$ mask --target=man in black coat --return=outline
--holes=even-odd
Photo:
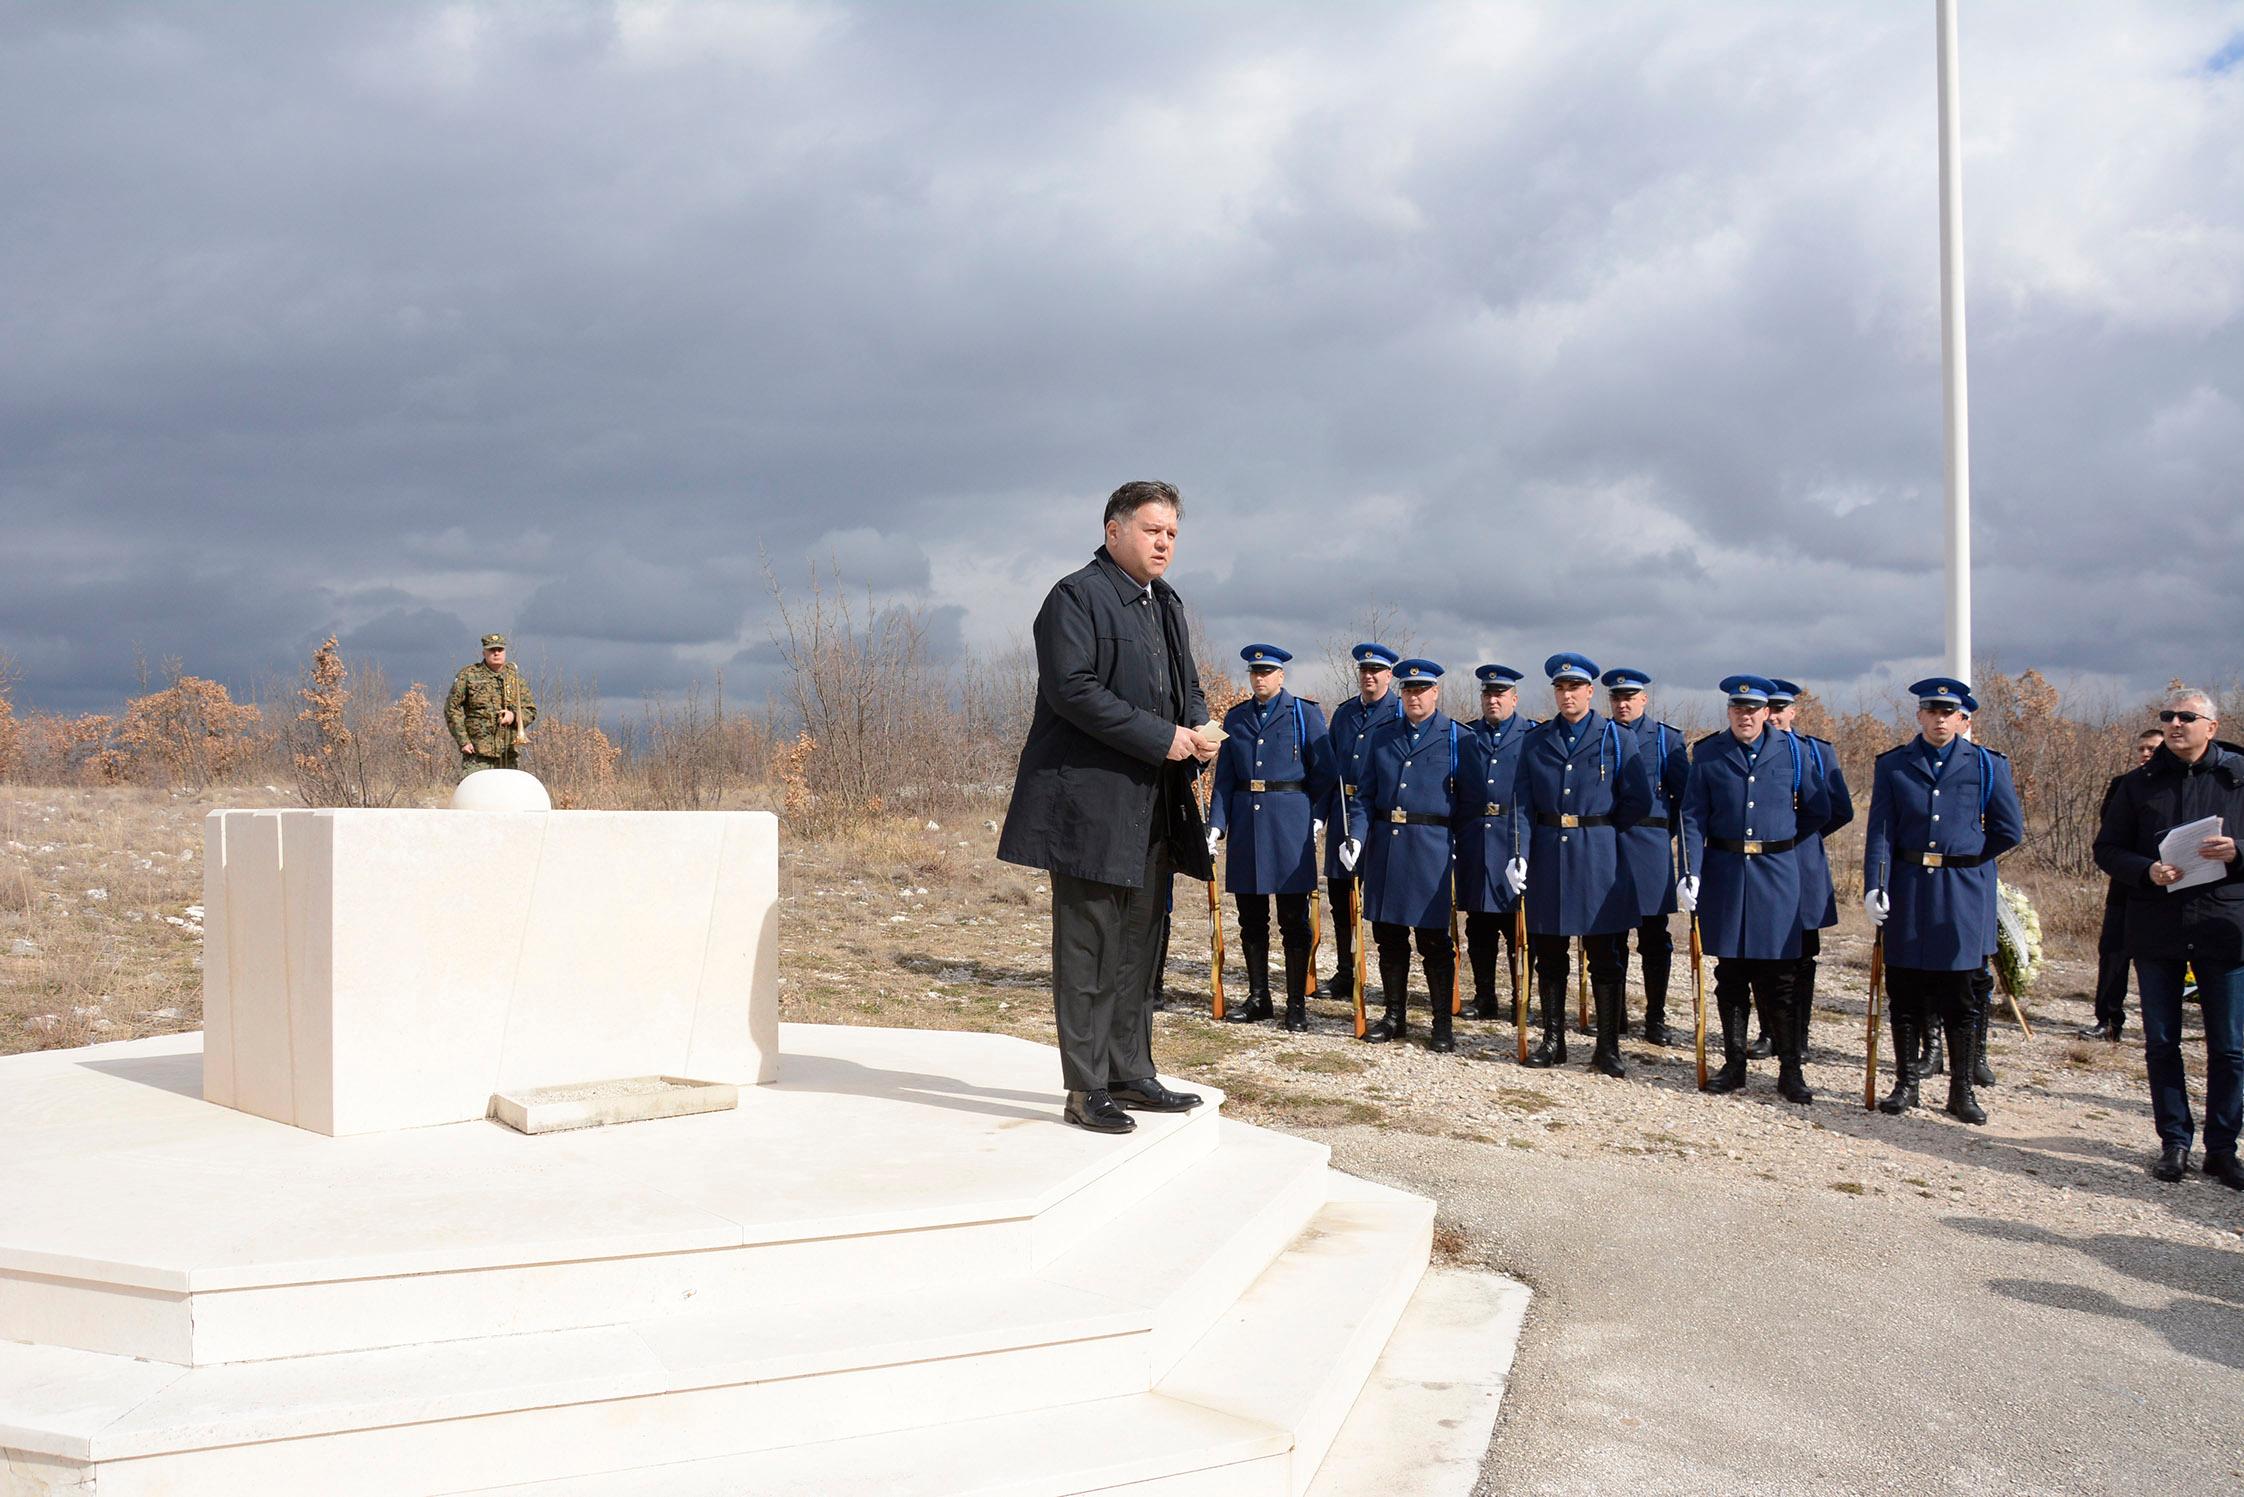
[[[2244,827],[2244,748],[2217,740],[2217,707],[2204,692],[2186,689],[2171,692],[2159,716],[2166,737],[2149,762],[2121,777],[2107,797],[2095,850],[2096,862],[2126,891],[2125,943],[2136,970],[2145,1034],[2147,1071],[2163,1154],[2152,1172],[2162,1181],[2178,1181],[2188,1172],[2194,1131],[2180,1046],[2184,970],[2195,975],[2206,1035],[2205,1174],[2235,1189],[2244,1190],[2244,1166],[2237,1158],[2240,1123],[2244,1123],[2244,859],[2239,858],[2237,836]],[[2160,845],[2169,832],[2207,818],[2219,818],[2208,834],[2170,854],[2198,871],[2177,864]]]
[[[2123,1035],[2128,975],[2125,935],[2126,891],[2118,879],[2111,879],[2108,886],[2098,942],[2098,970],[2093,997],[2095,1024],[2078,1032],[2080,1038],[2119,1042]],[[2139,734],[2135,742],[2133,766],[2148,763],[2163,743],[2164,731],[2151,727]],[[2115,793],[2123,776],[2113,776],[2105,795]]]
[[[1053,904],[1053,989],[1069,1123],[1096,1131],[1126,1134],[1136,1126],[1125,1110],[1185,1111],[1202,1100],[1159,1084],[1150,1053],[1150,1017],[1165,896],[1174,870],[1206,878],[1208,853],[1190,781],[1221,743],[1194,730],[1210,716],[1193,661],[1183,604],[1163,577],[1174,555],[1182,503],[1175,487],[1142,480],[1118,488],[1105,505],[1105,542],[1088,564],[1052,587],[1033,625],[1039,691],[998,850],[999,859],[1050,872]]]

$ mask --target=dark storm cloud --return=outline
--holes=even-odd
[[[1428,650],[1532,665],[1563,644],[1691,683],[1754,667],[1875,691],[1939,653],[1941,452],[1930,18],[1915,7],[1770,4],[1357,7],[129,4],[12,8],[0,26],[0,281],[12,289],[0,349],[0,649],[20,657],[33,703],[100,707],[132,688],[134,648],[240,682],[288,670],[329,630],[400,678],[446,679],[485,627],[513,630],[519,656],[620,702],[726,671],[728,693],[776,683],[763,561],[792,593],[813,563],[930,609],[931,649],[1017,641],[1045,585],[1095,545],[1098,500],[1126,476],[1173,477],[1189,499],[1179,581],[1220,653],[1252,637],[1326,641],[1366,602],[1403,611]],[[1979,650],[2008,665],[2138,684],[2237,670],[2233,629],[2175,630],[2149,599],[2224,587],[2244,549],[2244,185],[2240,6],[2052,10],[1976,4],[1964,20]]]

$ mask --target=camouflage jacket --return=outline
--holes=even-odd
[[[512,662],[495,671],[479,660],[459,670],[447,696],[444,716],[454,744],[472,743],[479,756],[496,757],[506,753],[514,729],[500,725],[498,717],[503,707],[516,711],[519,727],[526,731],[538,713],[528,684]]]

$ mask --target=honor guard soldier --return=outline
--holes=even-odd
[[[1620,835],[1621,856],[1635,895],[1637,949],[1646,1001],[1644,1039],[1653,1046],[1667,1045],[1665,1006],[1672,965],[1673,944],[1668,917],[1676,911],[1674,831],[1689,772],[1689,748],[1678,729],[1650,717],[1647,690],[1653,679],[1640,669],[1611,669],[1602,676],[1614,722],[1634,735],[1654,790],[1655,804],[1652,813]],[[1628,1031],[1624,1005],[1620,1030]],[[1623,948],[1624,994],[1626,952]]]
[[[1402,695],[1403,717],[1376,728],[1367,747],[1364,775],[1349,803],[1348,839],[1341,846],[1342,865],[1360,873],[1364,915],[1373,925],[1386,1012],[1363,1036],[1371,1044],[1400,1039],[1407,1034],[1407,993],[1413,937],[1426,974],[1432,1016],[1431,1051],[1453,1051],[1452,1016],[1456,955],[1452,940],[1454,842],[1451,815],[1465,731],[1439,710],[1440,665],[1425,659],[1404,659],[1393,668]]]
[[[481,637],[482,659],[460,669],[450,689],[444,711],[447,726],[462,755],[462,776],[487,768],[517,768],[520,749],[538,712],[526,680],[507,658],[507,640],[502,634],[489,634]]]
[[[1517,685],[1522,673],[1502,664],[1479,666],[1481,715],[1461,742],[1455,807],[1457,902],[1463,914],[1474,989],[1473,1016],[1492,1020],[1500,1015],[1494,984],[1499,945],[1509,948],[1514,939],[1513,911],[1518,899],[1504,875],[1505,866],[1523,849],[1521,831],[1513,810],[1513,789],[1520,748],[1534,722],[1517,714]]]
[[[1358,793],[1370,734],[1375,727],[1402,717],[1401,700],[1392,687],[1393,670],[1399,657],[1395,651],[1374,641],[1356,644],[1351,651],[1356,670],[1359,695],[1338,706],[1331,715],[1329,733],[1338,782],[1322,815],[1337,834],[1327,839],[1325,871],[1337,960],[1334,977],[1322,989],[1330,997],[1353,998],[1355,928],[1350,916],[1349,897],[1356,878],[1339,860],[1339,843],[1347,837],[1348,803]]]
[[[1529,731],[1521,749],[1514,796],[1526,839],[1525,850],[1506,866],[1507,881],[1526,897],[1530,944],[1543,1013],[1543,1037],[1526,1064],[1546,1068],[1565,1061],[1564,1024],[1571,938],[1580,936],[1597,1015],[1592,1068],[1611,1077],[1626,1075],[1618,1044],[1627,931],[1637,923],[1633,889],[1620,860],[1619,835],[1654,810],[1654,794],[1634,736],[1593,710],[1597,666],[1583,655],[1557,653],[1546,660],[1544,670],[1552,685],[1557,715]]]
[[[1972,976],[1975,1029],[1972,1078],[1976,1087],[1991,1087],[1997,1083],[1987,1059],[1987,1041],[1997,983],[1991,967],[1999,955],[1998,915],[1999,888],[1989,900],[1988,921],[1985,937],[1986,958]],[[1976,699],[1967,692],[1959,718],[1958,732],[1963,738],[1974,742],[1973,719],[1978,707]]]
[[[1274,1017],[1269,985],[1270,903],[1276,896],[1286,990],[1284,1028],[1298,1032],[1307,1028],[1304,1004],[1312,954],[1310,903],[1317,886],[1318,809],[1326,803],[1335,783],[1326,722],[1318,704],[1286,691],[1284,666],[1292,654],[1272,644],[1251,644],[1240,652],[1249,672],[1252,694],[1225,714],[1223,746],[1217,757],[1207,832],[1211,858],[1219,838],[1230,837],[1224,883],[1237,905],[1243,959],[1249,982],[1249,1001],[1226,1014],[1230,1022],[1253,1022]]]
[[[1796,732],[1794,723],[1801,687],[1785,678],[1770,677],[1770,728],[1794,734],[1808,756],[1808,778],[1818,787],[1827,810],[1820,829],[1811,831],[1803,824],[1798,852],[1801,888],[1802,953],[1795,975],[1793,1014],[1800,1031],[1797,1048],[1804,1057],[1812,1013],[1821,930],[1837,924],[1835,888],[1826,853],[1825,838],[1851,822],[1856,810],[1835,749],[1828,740]]]
[[[1973,1096],[1972,1067],[1977,1029],[1971,975],[1986,960],[1998,858],[2023,840],[2022,814],[2007,760],[1959,735],[1958,717],[1970,696],[1968,684],[1952,678],[1927,678],[1908,688],[1918,699],[1919,735],[1876,760],[1864,845],[1864,911],[1883,932],[1886,972],[1900,1054],[1911,1054],[1914,1029],[1937,1022],[1946,1030],[1950,1084],[1946,1111],[1966,1123],[1984,1123],[1986,1115]],[[1897,1081],[1880,1110],[1897,1114],[1917,1103],[1918,1082],[1912,1068],[1896,1065]]]
[[[1728,698],[1728,728],[1696,743],[1682,812],[1685,873],[1677,892],[1681,909],[1696,913],[1705,949],[1717,958],[1715,990],[1723,1038],[1724,1064],[1707,1089],[1722,1093],[1741,1089],[1746,1080],[1749,1009],[1758,1001],[1764,1026],[1777,1042],[1780,1096],[1805,1106],[1814,1099],[1802,1072],[1804,1027],[1794,1019],[1795,979],[1802,946],[1800,844],[1802,828],[1821,827],[1829,808],[1808,772],[1809,755],[1795,735],[1768,727],[1770,682],[1764,677],[1738,674],[1725,678],[1719,685]]]

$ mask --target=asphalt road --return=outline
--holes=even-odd
[[[1571,1159],[1510,1148],[1358,1127],[1323,1131],[1338,1167],[1437,1197],[1455,1256],[1523,1278],[1536,1292],[1479,1489],[1484,1494],[1660,1493],[2244,1493],[2244,1236],[2229,1246],[2126,1231],[2053,1229],[2014,1209],[1973,1210],[1944,1200],[1858,1197],[1808,1185],[1726,1177],[1716,1188],[1690,1170],[1650,1168],[1641,1158]],[[2226,1193],[2197,1179],[2177,1190]]]

